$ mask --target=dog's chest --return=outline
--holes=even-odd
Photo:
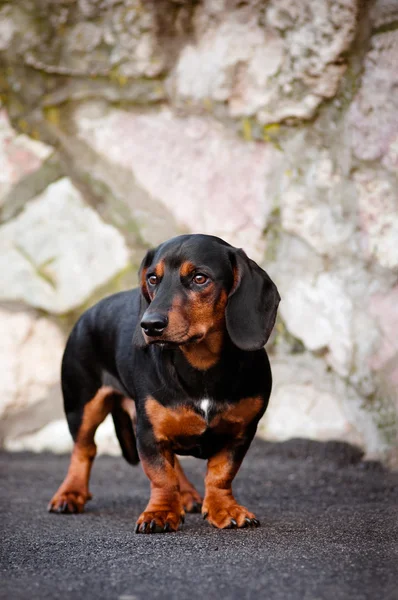
[[[261,398],[245,398],[234,404],[215,402],[208,398],[183,403],[173,407],[165,407],[153,398],[148,398],[146,404],[146,412],[151,422],[155,438],[160,442],[169,442],[173,445],[189,447],[193,442],[198,443],[198,439],[205,436],[215,435],[239,437],[246,429],[248,424],[255,418],[262,406]]]

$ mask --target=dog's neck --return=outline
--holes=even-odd
[[[204,339],[199,342],[184,345],[180,349],[188,362],[193,367],[201,371],[205,371],[216,365],[219,361],[224,342],[225,335],[224,331],[217,330],[219,331],[210,332]]]

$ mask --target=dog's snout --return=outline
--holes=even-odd
[[[158,313],[151,313],[149,314],[144,314],[143,318],[141,322],[141,326],[147,336],[153,337],[161,335],[168,324],[168,316]]]

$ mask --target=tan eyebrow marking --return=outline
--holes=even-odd
[[[181,276],[186,276],[190,274],[191,272],[195,270],[195,266],[192,262],[186,261],[187,262],[183,262],[180,268],[180,272]]]
[[[164,259],[163,259],[159,261],[155,267],[154,271],[156,275],[158,278],[162,278],[164,275],[165,268],[164,263]]]

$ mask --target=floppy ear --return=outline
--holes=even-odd
[[[230,253],[234,271],[234,284],[229,296],[226,309],[226,327],[232,342],[239,348],[243,350],[257,350],[263,347],[269,338],[275,322],[277,310],[280,298],[277,288],[266,272],[262,269],[252,260],[247,257],[242,249]]]
[[[142,317],[150,302],[150,299],[146,282],[146,272],[154,257],[155,249],[148,250],[148,251],[143,259],[139,269],[139,278],[141,291],[140,300],[140,308],[137,323],[133,337],[133,345],[137,347],[145,347],[146,343],[142,333],[142,329],[140,325]]]
[[[157,249],[151,249],[147,251],[147,252],[142,261],[139,270],[139,274],[138,272],[142,296],[143,296],[149,305],[150,302],[150,298],[147,287],[146,276],[147,270],[153,260],[156,250]]]

